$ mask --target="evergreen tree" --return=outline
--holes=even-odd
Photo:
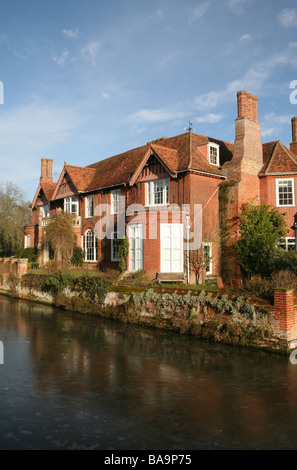
[[[249,275],[253,274],[256,275],[269,276],[269,261],[271,252],[274,250],[278,243],[286,234],[286,226],[284,218],[280,212],[274,207],[264,204],[256,204],[255,201],[250,201],[242,211],[239,216],[240,222],[239,230],[240,236],[235,246],[238,256],[238,262],[244,272]]]

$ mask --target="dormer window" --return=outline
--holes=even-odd
[[[210,164],[218,166],[220,165],[219,158],[219,145],[211,142],[208,145],[208,160]]]

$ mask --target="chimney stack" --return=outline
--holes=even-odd
[[[238,116],[238,118],[246,118],[252,121],[257,122],[258,122],[258,116],[257,101],[258,101],[257,97],[245,91],[239,91],[237,94]]]
[[[257,97],[245,91],[239,91],[237,94],[237,104],[238,116],[235,120],[235,137],[233,155],[233,159],[223,165],[223,170],[227,177],[231,180],[238,183],[237,193],[234,197],[238,205],[235,210],[238,214],[242,204],[246,203],[250,199],[260,197],[260,186],[258,174],[263,164],[263,153],[261,139],[261,127],[258,121],[258,101]]]
[[[291,121],[292,123],[292,141],[290,145],[290,149],[293,153],[297,155],[297,117],[293,117]]]
[[[53,164],[53,160],[51,159],[42,158],[41,161],[41,173],[40,182],[53,182],[52,171]]]

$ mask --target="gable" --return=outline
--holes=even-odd
[[[59,199],[72,196],[77,195],[78,192],[70,177],[67,172],[65,168],[64,168],[61,174],[55,191],[53,195],[53,199]]]
[[[297,160],[296,156],[279,141],[268,143],[263,145],[263,156],[264,164],[262,169],[259,175],[270,174],[288,174],[297,173]]]

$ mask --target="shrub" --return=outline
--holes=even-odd
[[[73,251],[73,254],[71,258],[71,264],[77,266],[81,266],[83,263],[85,259],[85,252],[82,248],[78,247],[75,247]]]
[[[297,253],[295,250],[291,250],[287,251],[281,248],[276,248],[270,251],[268,258],[269,273],[281,271],[285,271],[283,270],[294,272],[297,276]]]
[[[89,298],[92,302],[101,304],[104,300],[110,286],[111,286],[111,282],[101,278],[97,277],[91,277],[83,276],[72,280],[71,287],[73,290],[82,294]]]
[[[15,256],[18,258],[24,258],[28,259],[28,262],[35,263],[37,262],[38,258],[38,252],[33,248],[20,248],[16,251]]]
[[[280,288],[297,289],[297,276],[293,272],[286,270],[282,270],[272,274],[270,279],[259,279],[247,281],[244,283],[243,290],[259,297],[269,298],[273,297],[274,290]]]
[[[52,274],[45,279],[45,289],[54,294],[56,294],[60,292],[70,285],[72,279],[70,275],[69,274],[65,274],[60,271],[59,271]]]
[[[295,273],[291,271],[285,270],[281,270],[283,271],[276,272],[272,274],[271,278],[271,282],[273,286],[275,289],[279,288],[296,289],[297,287],[297,277]]]

